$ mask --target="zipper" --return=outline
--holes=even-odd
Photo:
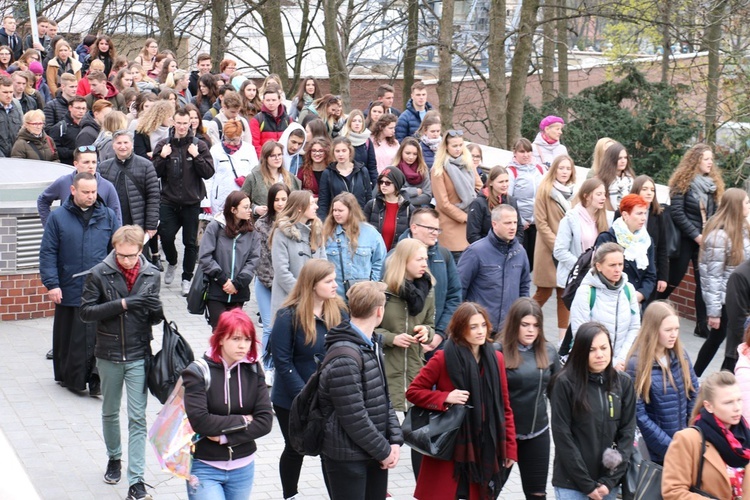
[[[407,347],[404,352],[404,374],[403,378],[404,384],[404,394],[407,392],[409,384],[408,381],[408,353],[409,347]],[[408,306],[406,305],[404,306],[405,318],[405,333],[408,333],[408,324],[409,320],[408,311]]]
[[[126,361],[125,344],[125,339],[124,316],[126,312],[121,315],[120,316],[120,332],[122,351],[122,361]]]
[[[232,245],[232,256],[231,269],[230,280],[233,280],[234,276],[235,269],[236,255],[236,242],[239,237],[239,233],[233,240]],[[227,301],[227,303],[231,303],[231,295],[228,294]]]
[[[538,369],[539,373],[539,380],[537,392],[537,395],[535,399],[534,412],[531,429],[530,433],[534,433],[537,416],[538,412],[539,398],[541,393],[543,378],[543,369]]]

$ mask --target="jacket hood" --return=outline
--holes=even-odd
[[[99,123],[95,119],[91,112],[87,112],[85,116],[82,119],[79,125],[82,129],[87,126],[93,127],[97,132],[100,131],[101,127]]]
[[[283,103],[280,103],[276,110],[276,117],[273,116],[273,111],[268,108],[264,105],[261,105],[261,111],[268,114],[270,118],[271,117],[278,123],[285,117],[286,113],[286,108]]]
[[[33,143],[39,145],[44,145],[46,142],[46,134],[43,130],[41,136],[35,136],[24,127],[22,127],[19,131],[17,138],[25,141]]]
[[[114,97],[120,93],[117,89],[111,82],[107,81],[106,83],[107,89],[107,94],[101,99],[108,99]],[[95,99],[99,96],[94,95]]]
[[[294,223],[287,217],[282,217],[277,222],[278,229],[287,237],[296,241],[302,241],[302,234],[309,235],[311,231],[310,226],[300,222]]]
[[[512,159],[508,164],[508,166],[512,166],[519,170],[533,172],[537,168],[535,164],[533,162],[525,165],[522,165],[519,163],[514,159]]]
[[[305,129],[298,123],[292,122],[283,132],[278,142],[281,143],[284,161],[284,166],[288,169],[290,165],[292,157],[299,156],[304,149],[306,144],[306,136]],[[292,131],[301,130],[304,136],[302,145],[296,154],[290,155],[287,151],[287,144]]]
[[[602,281],[598,275],[592,274],[590,270],[589,270],[581,283],[581,286],[587,285],[588,286],[592,286],[604,292],[612,291]],[[627,275],[623,270],[621,279],[614,289],[618,290],[622,289],[628,281]]]
[[[330,349],[331,345],[337,342],[346,341],[354,343],[361,346],[367,346],[367,344],[361,335],[355,331],[348,320],[344,320],[342,323],[333,328],[326,334],[325,341],[325,346],[327,350]]]

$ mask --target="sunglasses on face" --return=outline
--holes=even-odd
[[[383,179],[383,180],[378,181],[378,184],[382,186],[386,186],[387,187],[393,185],[393,184],[391,181]]]

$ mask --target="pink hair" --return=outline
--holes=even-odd
[[[253,322],[241,308],[234,308],[222,313],[209,341],[211,349],[210,354],[211,359],[217,363],[221,363],[221,347],[220,342],[239,331],[251,340],[251,347],[247,355],[248,361],[255,362],[258,358],[256,332]]]

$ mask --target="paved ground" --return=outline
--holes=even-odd
[[[75,395],[53,382],[52,363],[43,357],[51,345],[52,318],[37,320],[0,323],[0,350],[3,354],[0,371],[0,496],[3,500],[34,499],[31,484],[41,499],[117,499],[126,497],[127,485],[113,486],[103,483],[102,477],[107,461],[100,423],[100,399]],[[284,442],[276,424],[271,433],[258,441],[258,448],[253,499],[282,499],[277,464]],[[168,317],[177,323],[181,332],[188,339],[196,354],[206,350],[210,330],[203,318],[187,314],[184,300],[179,294],[179,279],[170,286],[164,286],[162,296]],[[146,481],[155,487],[150,492],[156,500],[187,498],[184,482],[161,471],[153,451],[148,443]],[[410,464],[408,448],[403,448],[399,466],[389,475],[389,491],[396,500],[411,499],[415,483]],[[306,499],[326,498],[319,462],[316,458],[306,458],[300,481],[300,497]],[[682,320],[681,339],[694,360],[702,341],[693,336],[693,322]],[[500,498],[513,500],[523,498],[518,473],[514,471]],[[557,336],[554,300],[550,300],[544,309],[546,317],[545,330],[550,341]],[[150,395],[148,411],[149,425],[153,422],[161,404]],[[161,327],[155,327],[154,353],[158,350],[161,337]],[[706,373],[711,373],[720,368],[721,358],[718,354]],[[245,309],[254,319],[257,308],[252,300]],[[123,406],[121,420],[125,440],[127,417]],[[550,485],[547,490],[551,497],[553,491]]]

